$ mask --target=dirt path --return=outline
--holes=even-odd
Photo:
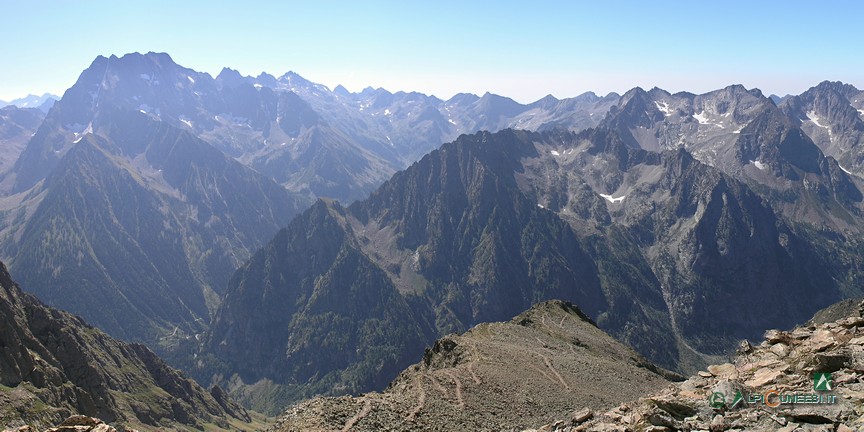
[[[470,373],[475,384],[479,385],[483,384],[482,383],[476,372],[474,368],[477,361],[473,361],[468,365],[468,369]]]
[[[342,430],[342,432],[348,432],[355,424],[361,420],[371,412],[372,406],[372,401],[366,398],[363,408],[353,417],[347,421]]]
[[[455,394],[458,408],[464,408],[465,404],[462,395],[462,385],[461,381],[456,374],[449,370],[445,372],[455,383]]]
[[[447,389],[443,387],[434,375],[430,373],[429,377],[432,382],[433,386],[438,391],[446,398],[448,394]]]
[[[556,376],[558,380],[565,390],[570,390],[569,386],[557,370],[553,365],[550,359],[546,356],[542,354],[537,353],[542,357],[547,368],[551,370],[552,373]]]
[[[543,370],[538,367],[537,366],[532,364],[531,367],[546,378],[551,382],[556,384],[560,383],[558,381]]]
[[[416,384],[419,390],[419,394],[417,404],[411,411],[407,417],[406,416],[406,421],[413,422],[420,411],[424,408],[425,404],[426,396],[425,389],[423,385],[423,376],[419,374],[415,380]]]
[[[473,382],[478,385],[482,384],[482,382],[475,370],[475,366],[482,360],[482,355],[481,357],[480,351],[477,347],[476,343],[472,342],[471,341],[470,345],[472,353],[473,353],[471,362],[468,365],[468,370],[471,375]]]

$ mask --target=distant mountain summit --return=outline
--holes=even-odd
[[[785,99],[780,107],[786,115],[795,121],[827,155],[834,157],[846,171],[861,172],[864,165],[864,152],[861,147],[864,142],[864,112],[861,108],[864,103],[864,93],[853,86],[837,82],[825,81],[801,94]]]
[[[45,118],[45,113],[37,109],[19,108],[13,105],[0,108],[0,142],[3,146],[3,150],[0,153],[0,179],[11,169],[25,147]],[[0,186],[0,190],[4,187]]]
[[[11,105],[20,108],[33,108],[38,109],[44,113],[47,113],[56,101],[60,99],[60,97],[47,93],[40,96],[30,94],[24,97],[13,100],[9,102],[0,101],[0,108]]]
[[[207,85],[199,73],[177,67],[167,55],[98,58],[52,109],[24,147],[14,165],[5,174],[6,210],[20,216],[7,218],[1,229],[8,235],[0,246],[25,287],[48,303],[78,313],[116,337],[145,342],[159,351],[202,332],[231,272],[312,200],[288,191],[273,180],[231,158],[190,132],[182,120],[186,98],[180,86]]]

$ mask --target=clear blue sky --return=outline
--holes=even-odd
[[[0,27],[4,38],[0,52],[0,99],[8,100],[30,93],[52,92],[61,95],[96,56],[153,51],[169,53],[177,63],[215,76],[224,65],[251,76],[263,71],[279,76],[290,69],[311,80],[333,87],[340,82],[353,92],[370,85],[391,90],[414,90],[447,98],[458,92],[496,92],[526,103],[550,93],[563,99],[590,90],[600,93],[657,86],[672,91],[704,92],[735,83],[762,89],[766,94],[798,93],[823,80],[842,80],[864,89],[863,2],[769,1],[630,2],[572,1],[545,2],[469,1],[277,1],[73,1],[5,0],[0,3]]]

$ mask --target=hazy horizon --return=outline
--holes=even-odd
[[[597,94],[622,93],[634,87],[659,87],[671,92],[685,91],[700,94],[738,83],[770,95],[798,94],[824,80],[841,81],[860,87],[864,84],[864,61],[857,54],[856,40],[847,36],[864,7],[853,2],[806,9],[803,2],[785,2],[781,5],[747,3],[647,5],[635,1],[613,5],[589,5],[550,1],[529,9],[514,3],[439,3],[434,7],[385,2],[286,5],[255,1],[239,6],[191,2],[178,5],[165,1],[131,5],[96,2],[79,4],[56,1],[28,2],[14,1],[7,4],[3,24],[9,34],[21,35],[0,60],[0,100],[8,101],[31,94],[53,93],[60,96],[98,55],[122,55],[132,52],[167,52],[179,64],[215,76],[225,66],[256,77],[261,71],[277,76],[289,71],[332,88],[339,84],[354,92],[370,87],[392,91],[416,91],[447,99],[458,93],[496,93],[526,104],[548,95],[566,99],[591,90]]]

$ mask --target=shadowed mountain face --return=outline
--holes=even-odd
[[[825,154],[834,157],[846,170],[858,173],[862,172],[862,164],[864,164],[864,154],[861,149],[862,140],[864,140],[864,113],[864,93],[852,86],[837,82],[825,81],[801,94],[784,100],[780,107],[783,112],[800,126],[822,150]]]
[[[852,172],[823,156],[848,158],[862,123],[849,97],[859,94],[854,87],[825,82],[799,96],[787,98],[779,108],[757,90],[747,90],[740,86],[732,86],[702,95],[682,93],[673,95],[656,88],[646,92],[637,88],[624,95],[604,120],[603,124],[616,131],[629,146],[655,151],[682,148],[688,150],[697,159],[760,190],[771,190],[781,194],[802,193],[805,188],[795,184],[806,178],[812,189],[824,189],[840,201],[860,201],[860,196],[854,192],[833,190],[845,183]],[[839,132],[829,141],[818,132],[828,126],[818,126],[821,116],[828,118],[828,108],[820,108],[821,115],[816,113],[814,104],[825,105],[831,102],[837,130],[846,131],[842,140]],[[784,209],[784,213],[799,211],[813,203],[805,199]],[[834,225],[838,221],[826,221]]]
[[[630,147],[614,130],[598,129],[576,134],[560,132],[537,134],[510,131],[463,136],[399,173],[365,200],[345,208],[331,202],[319,202],[293,222],[234,276],[204,346],[213,355],[199,364],[198,376],[232,384],[234,393],[264,409],[275,400],[289,400],[324,391],[333,394],[381,387],[382,377],[411,362],[413,353],[401,351],[452,331],[462,331],[477,323],[504,319],[539,301],[559,297],[576,303],[604,329],[658,364],[689,371],[728,351],[741,338],[754,338],[767,327],[793,325],[808,318],[816,309],[857,291],[855,258],[831,262],[820,256],[830,241],[788,219],[744,183],[694,159],[686,150],[656,153]],[[315,358],[322,342],[337,359],[352,359],[347,363],[303,360]],[[363,292],[363,301],[344,301]],[[348,328],[338,323],[351,321],[361,324]],[[243,370],[232,378],[224,372]],[[388,361],[377,361],[383,351]]]
[[[226,397],[218,387],[210,393],[168,366],[142,345],[118,342],[74,316],[45,306],[33,297],[23,293],[11,279],[4,265],[0,264],[0,343],[3,348],[0,364],[0,419],[7,428],[27,424],[38,428],[57,423],[71,414],[81,414],[98,417],[116,425],[149,430],[166,428],[201,429],[205,423],[220,429],[251,429],[249,415]]]
[[[272,429],[276,431],[306,431],[351,429],[357,431],[461,430],[495,430],[520,429],[570,415],[574,407],[606,409],[665,387],[675,376],[654,366],[630,349],[595,327],[580,310],[568,303],[553,301],[539,304],[509,321],[481,324],[460,335],[450,335],[438,340],[427,350],[421,361],[405,370],[381,393],[368,393],[360,397],[317,398],[289,408]]]
[[[178,65],[166,54],[149,53],[96,58],[37,128],[33,121],[2,140],[15,151],[3,152],[10,162],[0,186],[8,198],[2,202],[2,253],[21,277],[21,283],[49,303],[78,313],[115,336],[146,341],[153,347],[170,346],[203,330],[231,273],[317,195],[349,201],[366,196],[393,173],[462,131],[511,124],[515,115],[557,105],[551,98],[542,106],[522,106],[506,98],[488,95],[443,101],[415,93],[391,93],[381,90],[341,96],[289,72],[278,79],[265,74],[253,79],[227,69],[215,78]],[[586,97],[583,105],[599,112],[612,100]],[[110,299],[117,307],[106,310],[99,299]],[[583,107],[582,102],[570,101],[570,106]]]
[[[42,111],[35,109],[23,109],[12,106],[8,106],[0,109],[0,143],[3,147],[3,151],[0,154],[0,177],[6,173],[14,164],[16,160],[25,147],[27,143],[36,131],[43,120],[45,115]]]
[[[134,54],[97,58],[45,117],[33,110],[4,109],[4,161],[0,190],[5,195],[0,205],[0,250],[27,288],[49,303],[73,311],[116,336],[144,341],[161,352],[203,331],[232,272],[316,196],[332,196],[347,202],[365,196],[395,172],[462,131],[513,124],[524,114],[538,127],[556,122],[577,127],[597,124],[601,114],[615,97],[599,98],[592,94],[564,102],[548,97],[538,104],[524,105],[490,93],[481,97],[467,95],[447,101],[415,93],[390,93],[381,89],[354,94],[333,92],[290,72],[278,78],[264,74],[252,79],[225,68],[216,78],[178,65],[166,54]],[[103,308],[105,300],[116,306]]]
[[[21,283],[48,303],[77,313],[114,335],[165,347],[203,330],[223,288],[234,269],[305,205],[305,198],[295,196],[265,176],[252,171],[184,131],[141,113],[103,105],[95,118],[74,142],[58,150],[44,149],[61,155],[45,177],[27,192],[16,195],[12,215],[6,222],[5,254],[13,257],[11,267],[22,275]],[[33,151],[48,143],[40,135],[66,133],[61,129],[50,130],[55,119],[49,116],[27,148]],[[62,100],[52,114],[67,108]]]

